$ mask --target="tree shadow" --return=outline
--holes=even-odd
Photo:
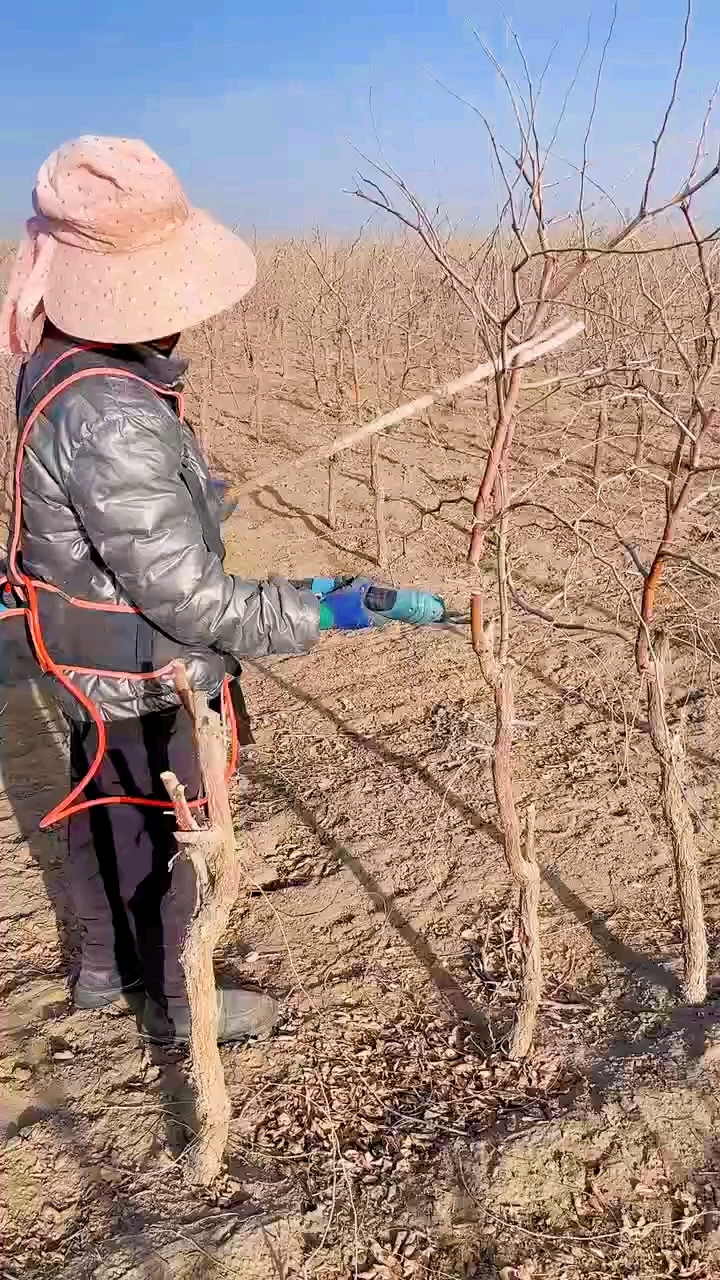
[[[360,487],[365,489],[372,496],[372,488],[369,476],[369,472],[366,474],[349,470],[345,467],[342,472],[343,477],[348,480],[352,481]]]
[[[659,1031],[633,1039],[629,1029],[612,1037],[586,1072],[592,1104],[598,1108],[626,1062],[641,1058],[668,1063],[677,1053],[677,1043],[681,1040],[685,1059],[698,1060],[705,1050],[707,1031],[720,1023],[720,1001],[698,1009],[684,1005],[658,1012],[656,994],[658,987],[675,1001],[681,996],[680,983],[668,965],[627,944],[609,928],[604,916],[592,908],[566,884],[553,867],[542,870],[543,880],[561,904],[590,935],[600,951],[625,975],[627,1004],[660,1017]],[[247,775],[289,805],[299,819],[352,875],[424,967],[438,991],[458,1019],[476,1026],[482,1043],[489,1044],[492,1032],[486,1013],[469,999],[458,980],[442,965],[429,944],[400,911],[394,894],[387,894],[354,851],[338,842],[285,779],[248,761],[242,766]],[[396,766],[409,767],[434,788],[435,781],[413,762],[343,724],[331,709],[285,680],[263,669],[275,682],[339,725],[342,732]],[[462,800],[460,810],[476,828],[500,840],[500,833],[486,823]],[[569,1090],[564,1111],[576,1103],[579,1089]]]
[[[283,518],[298,517],[308,530],[347,556],[362,560],[376,568],[375,558],[356,547],[347,546],[334,537],[325,520],[321,517],[310,513],[292,503],[275,488],[266,485],[263,489],[251,495],[255,503],[262,511]],[[277,505],[273,506],[262,500],[264,494],[269,495]]]
[[[499,847],[503,848],[503,836],[497,825],[482,818],[465,799],[437,778],[413,757],[395,751],[371,735],[356,731],[339,715],[319,699],[304,690],[294,682],[283,678],[275,670],[252,659],[244,659],[244,665],[250,667],[298,701],[316,711],[332,723],[342,735],[389,764],[403,771],[412,772],[423,781],[426,786],[443,799],[444,803],[462,815],[474,829],[490,837]]]
[[[526,664],[525,668],[538,683],[557,696],[560,701],[565,702],[571,699],[575,702],[581,703],[591,711],[596,712],[608,725],[621,723],[620,718],[615,716],[606,703],[590,696],[581,689],[565,686],[554,680],[534,666]],[[698,748],[685,743],[685,752],[688,757],[700,764],[716,768],[720,767],[720,759]],[[645,718],[636,718],[632,723],[634,728],[645,734],[649,733],[649,724]]]
[[[289,783],[284,779],[246,759],[241,766],[242,773],[274,797],[289,805],[302,823],[334,857],[339,865],[349,871],[371,900],[375,911],[381,911],[385,920],[395,929],[427,972],[439,993],[452,1009],[456,1019],[472,1024],[482,1043],[491,1043],[487,1016],[468,998],[460,984],[441,963],[426,939],[418,932],[398,907],[395,894],[385,892],[357,855],[339,842],[324,827],[322,822],[300,798]]]
[[[79,940],[68,889],[66,834],[63,828],[44,833],[38,828],[42,818],[68,791],[69,765],[64,744],[66,733],[62,717],[42,688],[43,677],[28,647],[21,618],[0,623],[0,792],[13,816],[22,840],[40,870],[46,895],[55,915],[63,966],[67,973],[78,954]]]
[[[28,859],[23,847],[15,876],[11,845],[3,851],[1,900],[7,940],[9,927],[24,931],[27,918],[45,911],[45,896],[52,907],[61,947],[58,976],[66,976],[77,956],[79,937],[67,886],[65,830],[45,834],[39,830],[40,819],[68,790],[69,764],[63,745],[64,730],[61,717],[39,684],[39,673],[20,628],[9,621],[0,624],[0,813],[12,818],[19,831],[18,846],[25,846],[41,872],[42,886],[25,885],[25,903],[21,896]],[[34,1075],[21,1089],[21,1108],[4,1124],[5,1138],[25,1142],[36,1124],[49,1124],[78,1171],[92,1170],[98,1164],[99,1154],[86,1134],[89,1116],[76,1110],[79,1096],[69,1093],[62,1083]],[[30,1043],[53,1034],[53,1020],[69,1018],[68,997],[33,995],[33,979],[49,977],[47,969],[40,975],[24,966],[6,989],[5,999],[21,997],[21,1008],[13,1014],[6,1004],[0,1010],[0,1049],[23,1059]],[[88,1212],[103,1215],[104,1239],[90,1232],[96,1268],[106,1245],[112,1248],[130,1228],[137,1241],[137,1262],[146,1264],[153,1251],[145,1232],[154,1222],[131,1194],[118,1196],[115,1186],[94,1178],[86,1191],[89,1199],[78,1216],[83,1219]],[[153,1089],[165,1118],[167,1147],[177,1157],[195,1131],[194,1096],[174,1055],[158,1050],[149,1054],[161,1071]],[[66,1276],[83,1275],[87,1242],[84,1228],[68,1240]],[[142,1005],[129,1003],[139,1029]],[[139,1043],[134,1037],[126,1052],[139,1052]]]
[[[661,987],[677,998],[680,993],[680,985],[673,972],[661,963],[627,945],[609,929],[602,914],[594,910],[565,883],[554,868],[545,868],[542,873],[543,880],[551,889],[559,901],[589,933],[600,949],[617,965],[631,975],[636,975]]]
[[[333,723],[344,736],[398,769],[412,772],[477,830],[503,848],[503,835],[496,825],[483,819],[464,798],[446,787],[418,762],[392,749],[371,736],[354,730],[331,708],[296,684],[261,663],[250,661],[248,665],[298,701],[311,708]],[[554,868],[545,868],[542,873],[544,882],[560,902],[589,933],[602,952],[634,981],[649,982],[664,989],[671,996],[678,997],[680,989],[678,980],[667,966],[624,943],[609,927],[602,915],[585,903],[562,879]],[[324,833],[313,815],[309,813],[288,787],[286,793],[301,820],[317,832],[319,838],[333,847],[339,862],[348,867],[369,894],[385,904],[385,895],[356,857]],[[410,930],[406,939],[427,969],[436,960],[432,953],[424,959],[420,953],[426,944],[416,934],[391,900],[390,905],[397,919],[388,918],[401,933],[403,929]],[[281,790],[287,785],[273,778],[273,785]]]
[[[19,830],[19,845],[26,846],[40,871],[43,889],[54,915],[60,946],[60,972],[65,977],[77,953],[79,938],[67,887],[65,832],[42,833],[39,829],[40,818],[67,792],[69,770],[62,719],[40,687],[41,674],[28,647],[21,619],[11,619],[0,624],[0,804]],[[34,1124],[49,1123],[59,1136],[63,1149],[72,1156],[81,1170],[91,1168],[98,1158],[82,1137],[83,1120],[73,1115],[73,1101],[61,1084],[52,1081],[23,1088],[28,1103],[7,1128],[7,1136],[23,1141]],[[0,1041],[21,1056],[27,1043],[37,1038],[46,1021],[51,1029],[54,1017],[67,1017],[67,1003],[50,994],[40,1005],[33,996],[19,1015],[0,1018]],[[6,939],[9,926],[23,930],[26,918],[44,910],[41,892],[36,900],[29,885],[22,891],[24,853],[15,873],[11,845],[3,855],[3,911]],[[94,1185],[94,1195],[119,1228],[126,1224],[113,1187],[100,1183]],[[33,980],[52,976],[46,968],[38,973],[23,967],[6,990],[6,996],[32,986]]]
[[[715,1033],[720,1024],[720,1003],[714,1001],[700,1007],[681,1005],[658,1017],[659,1024],[656,1029],[636,1038],[621,1034],[612,1039],[603,1052],[591,1065],[588,1072],[591,1097],[594,1104],[603,1099],[622,1073],[625,1064],[641,1061],[646,1069],[653,1063],[681,1069],[686,1076],[686,1064],[700,1062],[709,1044],[716,1044],[716,1034],[708,1041],[708,1033]]]
[[[618,1027],[586,1070],[591,1105],[599,1112],[611,1088],[617,1085],[627,1065],[642,1064],[644,1070],[657,1070],[658,1066],[686,1072],[685,1064],[700,1061],[708,1045],[708,1033],[717,1032],[720,1022],[720,997],[711,997],[702,1007],[678,1003],[671,1006],[667,1000],[680,1001],[682,994],[681,983],[669,966],[626,944],[609,929],[602,914],[594,910],[562,880],[554,868],[546,868],[542,874],[544,882],[552,889],[559,901],[589,933],[599,948],[625,975],[626,981],[620,1009],[625,1012],[626,1027]],[[649,1017],[653,1027],[638,1036],[631,1027],[632,1015]],[[577,1091],[571,1091],[567,1103],[574,1102]],[[665,993],[667,998],[658,1000],[658,989]],[[709,1043],[717,1043],[714,1036]]]
[[[147,1043],[148,1058],[159,1073],[153,1089],[161,1101],[166,1147],[177,1160],[196,1137],[199,1127],[195,1095],[190,1079],[190,1062],[187,1048],[168,1047]]]

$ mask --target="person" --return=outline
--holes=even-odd
[[[22,356],[17,386],[19,443],[8,572],[34,602],[32,639],[70,726],[72,790],[100,803],[76,808],[68,822],[68,872],[83,945],[73,996],[77,1007],[99,1009],[136,990],[144,998],[143,1029],[153,1042],[181,1043],[189,1038],[189,1012],[180,960],[181,945],[194,906],[194,877],[187,859],[175,859],[174,824],[159,774],[170,768],[195,798],[201,789],[190,720],[180,702],[169,664],[181,658],[192,684],[217,705],[225,681],[242,712],[238,659],[244,655],[301,654],[317,643],[321,628],[371,626],[361,586],[330,591],[321,605],[313,592],[283,580],[246,581],[225,570],[220,497],[189,423],[183,422],[180,393],[186,365],[176,352],[179,333],[237,304],[253,286],[257,269],[250,248],[208,214],[191,206],[174,172],[142,141],[85,136],[60,147],[40,168],[33,195],[34,212],[17,255],[0,316],[0,348]],[[276,1019],[276,1005],[265,994],[237,987],[218,991],[219,1038],[226,1041],[267,1031]],[[107,738],[98,769],[83,787],[98,748],[99,725]]]

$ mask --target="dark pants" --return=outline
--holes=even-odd
[[[194,873],[188,860],[179,857],[169,869],[175,851],[173,814],[169,802],[167,810],[125,804],[95,807],[70,818],[68,831],[70,874],[76,915],[83,931],[82,956],[85,967],[103,972],[118,969],[126,983],[140,977],[149,996],[163,1005],[165,999],[184,998],[185,986],[178,956],[195,901]],[[189,717],[183,709],[107,723],[107,750],[99,772],[85,793],[88,800],[104,795],[168,799],[159,775],[165,770],[172,770],[186,787],[189,799],[199,794],[200,780]],[[91,725],[71,724],[71,770],[73,786],[84,776],[97,744],[96,729]]]

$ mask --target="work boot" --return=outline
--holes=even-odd
[[[275,1000],[259,991],[239,988],[229,989],[219,988],[217,993],[219,1017],[217,1043],[230,1043],[252,1038],[267,1038],[279,1019],[279,1005]],[[145,1034],[152,1043],[167,1045],[188,1043],[190,1038],[190,1006],[185,999],[167,1000],[167,1013],[148,996],[142,1021]]]
[[[142,984],[140,979],[124,982],[118,970],[93,970],[83,965],[73,988],[73,1002],[76,1008],[89,1010],[103,1008],[141,992]]]

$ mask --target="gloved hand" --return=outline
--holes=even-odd
[[[2,573],[2,562],[0,562],[0,613],[14,610],[23,606],[23,600],[15,591],[12,586],[7,580]]]
[[[368,580],[355,579],[350,583],[340,587],[323,595],[320,601],[320,630],[325,631],[333,629],[344,630],[366,629],[377,624],[378,619],[367,607],[365,601],[368,590],[371,584]]]

